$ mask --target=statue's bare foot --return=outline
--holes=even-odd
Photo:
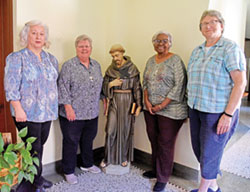
[[[123,166],[121,167],[126,167],[128,164],[127,160],[126,162],[125,160],[124,163],[123,161],[121,165]]]
[[[100,162],[100,167],[103,168],[105,168],[107,165],[108,164],[104,162],[106,161],[102,160],[101,164]]]

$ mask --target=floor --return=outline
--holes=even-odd
[[[218,178],[218,183],[220,187],[223,192],[245,192],[250,191],[250,179],[248,179],[232,174],[225,172],[224,171],[222,177]],[[229,147],[235,142],[249,130],[250,130],[250,102],[246,100],[246,98],[245,97],[242,101],[242,105],[240,115],[240,122],[245,126],[243,126],[238,130],[236,132],[229,142],[227,147]],[[170,179],[170,182],[181,187],[182,188],[188,190],[186,191],[190,191],[190,190],[198,187],[198,182],[194,180],[186,179],[183,178],[179,176],[172,175]],[[52,174],[54,175],[45,175],[45,177],[49,180],[53,181],[55,183],[62,181],[63,179],[62,175],[56,174]],[[145,170],[149,170],[151,168],[147,166],[139,164],[134,164],[138,167]],[[82,173],[81,172],[77,167],[76,172],[76,174]]]

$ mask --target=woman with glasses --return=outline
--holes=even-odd
[[[222,36],[224,29],[224,20],[219,12],[214,10],[210,10],[204,12],[200,20],[200,30],[206,41],[194,49],[188,64],[188,101],[190,122],[192,145],[196,158],[200,162],[201,178],[199,189],[192,190],[192,192],[219,192],[221,191],[216,182],[217,175],[220,174],[220,164],[224,148],[234,132],[238,122],[240,102],[245,88],[246,82],[245,70],[246,68],[245,58],[240,48],[233,42],[227,39]]]
[[[153,189],[155,191],[162,191],[165,187],[168,180],[172,172],[173,164],[174,148],[176,139],[178,132],[187,116],[187,107],[185,95],[187,79],[185,66],[181,58],[177,55],[168,51],[172,45],[172,36],[168,32],[160,31],[153,36],[152,41],[155,51],[158,53],[148,59],[144,73],[143,87],[144,93],[144,114],[146,123],[147,133],[151,144],[152,152],[152,170],[143,173],[143,176],[147,178],[157,178],[157,181]]]

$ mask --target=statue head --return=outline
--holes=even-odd
[[[125,60],[123,56],[125,52],[125,49],[119,44],[115,44],[117,45],[113,45],[110,50],[109,52],[111,55],[117,67],[121,67],[125,62]]]

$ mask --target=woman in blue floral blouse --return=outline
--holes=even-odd
[[[42,162],[43,146],[48,138],[51,122],[53,120],[57,119],[58,115],[58,95],[57,88],[58,66],[58,62],[56,58],[49,53],[44,51],[43,47],[49,48],[48,35],[48,27],[39,21],[31,21],[26,23],[20,33],[20,39],[21,45],[25,47],[19,51],[11,53],[7,56],[6,61],[4,84],[7,101],[10,101],[11,111],[15,124],[18,130],[28,126],[28,132],[27,137],[33,136],[37,138],[35,142],[32,145],[32,152],[37,151],[37,156],[40,160],[40,164],[37,168],[38,173],[35,177],[33,186],[29,183],[24,183],[20,186],[18,191],[35,191],[40,192],[45,191],[44,188],[48,188],[52,186],[52,182],[45,180],[42,176]]]

